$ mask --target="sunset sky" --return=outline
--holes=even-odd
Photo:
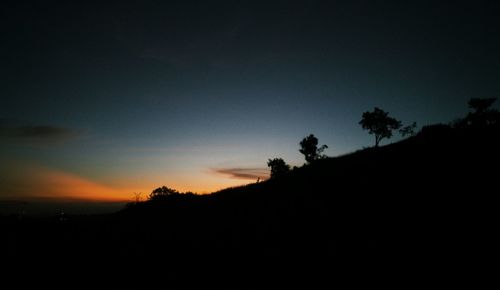
[[[2,4],[0,19],[2,40],[0,60],[0,199],[54,198],[59,199],[131,200],[135,191],[147,194],[162,184],[183,191],[206,193],[227,187],[253,182],[268,175],[267,158],[281,157],[290,164],[300,166],[305,162],[298,151],[300,139],[312,133],[330,147],[325,153],[332,157],[373,145],[373,138],[358,125],[362,112],[380,107],[405,123],[416,121],[419,126],[440,122],[446,123],[467,113],[467,100],[472,97],[498,97],[500,90],[500,1],[147,1],[117,1],[12,1]]]

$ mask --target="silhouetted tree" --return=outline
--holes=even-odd
[[[159,187],[153,190],[149,196],[149,199],[152,200],[159,199],[170,196],[179,195],[181,193],[174,189],[166,187],[167,186],[161,186],[163,187]]]
[[[134,199],[135,203],[138,203],[142,201],[142,196],[141,198],[142,192],[135,192],[133,193],[134,195]]]
[[[467,127],[484,127],[494,125],[498,125],[500,122],[500,112],[496,109],[490,108],[496,100],[496,98],[471,98],[468,103],[469,107],[474,112],[470,112],[465,119],[464,122]]]
[[[400,133],[403,138],[407,136],[414,136],[416,133],[417,123],[415,122],[411,123],[413,124],[404,127],[399,130]]]
[[[469,107],[474,110],[473,114],[483,114],[489,110],[492,105],[496,100],[496,98],[471,98],[468,103]]]
[[[312,134],[310,134],[310,135],[304,138],[300,143],[301,149],[298,151],[301,153],[305,156],[305,160],[309,163],[311,163],[315,161],[316,160],[321,159],[327,157],[321,153],[329,146],[325,145],[322,145],[322,146],[318,148],[318,139]]]
[[[282,176],[286,174],[290,171],[290,166],[281,158],[276,158],[272,159],[269,159],[267,163],[268,167],[270,167],[270,178],[276,178]]]
[[[375,135],[375,147],[378,147],[380,141],[385,138],[391,138],[393,130],[398,130],[401,126],[401,122],[394,118],[388,116],[388,112],[386,112],[375,106],[374,111],[370,112],[367,111],[362,114],[362,119],[359,123],[362,127],[364,129],[369,131],[369,134]]]

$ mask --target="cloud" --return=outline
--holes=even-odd
[[[18,140],[28,140],[51,141],[60,141],[70,139],[79,135],[80,133],[79,131],[74,129],[63,127],[54,126],[46,125],[21,125],[11,124],[4,120],[0,120],[0,138],[4,138]]]
[[[222,174],[228,176],[229,178],[240,179],[250,180],[263,179],[267,179],[269,176],[269,170],[266,168],[214,168],[216,169],[212,169],[212,171],[218,174]]]

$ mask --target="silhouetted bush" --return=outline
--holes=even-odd
[[[270,178],[276,178],[282,176],[286,174],[290,171],[290,166],[281,158],[276,158],[272,159],[269,159],[267,163],[268,167],[270,167]]]
[[[414,122],[413,123],[400,129],[399,132],[403,138],[409,136],[407,137],[411,137],[415,135],[417,130],[417,124],[418,123]]]

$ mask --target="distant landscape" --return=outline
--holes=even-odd
[[[498,283],[498,206],[500,145],[500,1],[350,0],[210,0],[120,0],[92,1],[25,0],[3,1],[0,11],[0,78],[0,289],[256,289],[489,289]]]
[[[0,201],[0,214],[10,216],[10,215],[35,217],[46,216],[57,216],[63,214],[77,215],[109,213],[117,211],[125,206],[126,202],[108,202],[90,201],[68,200],[68,201],[40,199],[38,200],[31,199],[27,201],[15,200],[6,200]]]
[[[497,172],[491,165],[500,162],[500,113],[491,107],[495,99],[473,99],[468,103],[472,110],[467,116],[448,125],[439,124],[425,127],[401,141],[383,146],[368,147],[349,154],[332,158],[323,155],[313,134],[305,138],[300,144],[307,161],[302,167],[291,168],[281,159],[269,159],[271,179],[203,195],[181,192],[165,186],[154,189],[146,201],[132,201],[115,213],[102,215],[58,215],[37,218],[15,214],[1,216],[2,233],[5,238],[1,240],[4,258],[10,261],[28,261],[35,269],[42,261],[57,259],[72,269],[98,261],[92,271],[104,271],[109,267],[121,271],[129,271],[140,265],[149,265],[150,282],[158,281],[179,287],[207,286],[237,288],[257,287],[266,281],[288,285],[294,281],[318,283],[346,282],[359,274],[371,281],[388,281],[411,280],[422,286],[434,279],[451,279],[457,273],[466,274],[481,270],[477,255],[487,254],[494,242],[494,190],[497,186]],[[356,280],[357,285],[371,284],[366,280]],[[76,274],[60,269],[67,276]]]

